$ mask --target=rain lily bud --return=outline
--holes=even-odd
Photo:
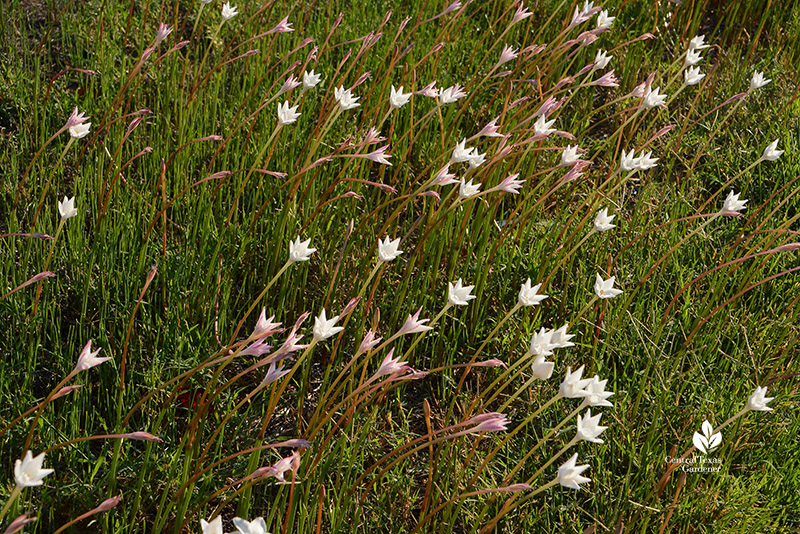
[[[531,339],[529,349],[526,354],[526,356],[534,355],[539,356],[548,356],[553,354],[553,349],[555,348],[551,342],[552,341],[553,331],[541,328],[539,332],[534,334]]]
[[[520,21],[532,16],[532,12],[527,9],[522,1],[520,1],[519,5],[516,10],[510,25],[513,25]]]
[[[573,441],[589,441],[595,443],[603,443],[603,440],[599,439],[598,436],[609,427],[598,425],[603,414],[598,414],[592,417],[591,410],[588,409],[582,418],[579,414],[577,420],[577,434]]]
[[[648,88],[645,94],[643,99],[643,103],[644,107],[649,109],[660,106],[662,107],[666,107],[665,100],[666,102],[666,94],[659,94],[659,87],[652,90]]]
[[[539,304],[549,296],[547,295],[538,293],[541,288],[541,283],[531,287],[531,280],[529,277],[521,287],[518,296],[518,303],[522,306],[535,306]]]
[[[80,139],[88,135],[91,126],[91,122],[83,122],[69,127],[69,132],[71,137],[75,139]]]
[[[700,52],[695,50],[690,50],[686,51],[686,56],[684,60],[683,67],[684,68],[695,65],[702,60]]]
[[[313,337],[316,342],[323,341],[344,330],[344,327],[333,326],[339,320],[339,316],[335,316],[331,319],[327,319],[325,309],[323,309],[320,315],[315,318],[315,324],[313,330]]]
[[[610,17],[608,14],[608,10],[603,10],[599,12],[597,20],[597,29],[607,29],[611,27],[616,17]]]
[[[78,212],[74,205],[75,197],[69,198],[65,196],[63,200],[57,203],[57,207],[62,221],[66,220],[77,215]]]
[[[227,2],[223,5],[221,14],[223,23],[229,20],[238,15],[237,7],[231,7],[229,2]]]
[[[466,184],[463,179],[461,179],[460,184],[458,195],[459,199],[464,199],[469,198],[473,196],[478,193],[482,184],[473,184],[472,178]]]
[[[471,148],[468,149],[465,147],[466,139],[462,139],[455,147],[451,156],[450,162],[453,163],[467,162],[471,158],[473,153],[475,149]]]
[[[222,516],[218,516],[210,522],[208,522],[203,519],[200,520],[201,530],[202,528],[202,534],[223,534],[222,520]]]
[[[294,30],[291,23],[288,22],[288,16],[282,19],[279,23],[267,32],[269,34],[276,33],[280,33],[293,32]]]
[[[624,292],[613,287],[615,279],[615,275],[606,280],[602,279],[599,274],[596,274],[596,278],[594,288],[596,295],[601,299],[608,299],[613,298]]]
[[[684,71],[684,85],[690,86],[698,84],[705,76],[705,74],[701,73],[699,67],[691,67]]]
[[[159,442],[163,440],[158,437],[147,432],[141,431],[136,431],[119,436],[129,439],[144,441]]]
[[[459,99],[467,96],[467,93],[462,90],[463,88],[459,84],[455,84],[457,85],[448,88],[441,91],[440,100],[442,104],[447,104],[455,102]]]
[[[607,212],[607,208],[602,208],[597,214],[594,223],[594,229],[599,232],[607,231],[616,227],[616,225],[610,223],[616,217],[613,215],[609,216]]]
[[[775,397],[766,397],[767,387],[756,387],[755,391],[751,395],[748,399],[747,405],[745,409],[749,411],[771,411],[774,409],[766,405]]]
[[[303,77],[303,85],[306,90],[313,88],[320,83],[321,79],[321,74],[316,74],[313,70],[304,72]]]
[[[398,332],[398,335],[402,335],[414,333],[420,333],[434,329],[428,326],[425,326],[424,323],[429,322],[429,319],[424,319],[420,320],[419,318],[422,308],[421,306],[414,315],[409,315],[401,328]]]
[[[34,522],[39,518],[35,517],[30,517],[26,514],[22,514],[15,519],[9,524],[7,528],[2,534],[14,534],[18,532],[26,525]]]
[[[582,366],[574,372],[571,372],[571,367],[568,367],[566,375],[559,388],[559,395],[565,398],[580,398],[584,396],[584,390],[591,381],[591,379],[581,379],[581,376],[584,370],[584,366]]]
[[[266,528],[266,523],[263,517],[258,517],[250,522],[238,517],[234,517],[233,522],[240,534],[268,534]]]
[[[310,257],[317,249],[309,247],[310,239],[303,242],[300,241],[299,235],[294,242],[290,242],[290,248],[289,261],[293,263],[303,261],[308,261]]]
[[[574,346],[574,343],[570,342],[569,340],[576,336],[575,335],[567,334],[569,323],[567,323],[558,329],[553,331],[550,341],[551,345],[555,348],[568,348]]]
[[[299,106],[290,107],[288,101],[286,101],[282,104],[279,104],[278,107],[277,118],[278,116],[278,123],[282,126],[294,123],[301,114],[296,112]]]
[[[691,39],[689,46],[689,50],[699,50],[711,47],[709,46],[711,45],[705,44],[705,39],[704,35],[698,35]]]
[[[576,146],[574,147],[569,145],[561,152],[561,157],[560,166],[571,166],[580,159],[578,152],[579,148]]]
[[[723,205],[722,212],[739,212],[745,209],[745,206],[748,200],[739,200],[740,193],[735,195],[732,190],[725,200]]]
[[[401,374],[411,369],[407,364],[408,362],[400,361],[400,357],[394,358],[393,359],[394,347],[385,357],[379,369],[373,377],[378,377],[386,375]]]
[[[394,86],[391,86],[390,101],[390,105],[392,109],[398,109],[410,101],[410,99],[413,93],[403,93],[404,86],[400,86],[399,90],[396,90]]]
[[[599,406],[613,406],[613,404],[605,399],[607,399],[615,394],[604,389],[608,381],[603,379],[602,382],[596,374],[583,391],[584,402],[590,406],[594,407]]]
[[[400,238],[390,241],[388,235],[383,242],[378,241],[378,254],[380,261],[385,262],[392,261],[401,255],[403,251],[398,249],[400,242]]]
[[[546,117],[561,106],[562,102],[557,100],[552,96],[549,96],[545,101],[533,115],[538,117],[542,116]]]
[[[27,450],[22,460],[16,460],[14,470],[14,475],[16,483],[19,487],[33,487],[43,485],[43,478],[55,471],[52,469],[43,469],[42,467],[45,456],[44,452],[33,458],[31,451]]]
[[[591,479],[587,477],[583,477],[581,473],[588,469],[589,465],[576,466],[577,454],[576,452],[568,461],[561,465],[558,469],[557,481],[561,486],[576,489],[580,489],[580,485],[591,481]]]
[[[456,0],[450,4],[440,15],[444,15],[457,10],[461,8],[463,4],[458,0]]]
[[[609,56],[604,50],[598,50],[592,68],[597,70],[606,68],[613,56]]]
[[[765,79],[764,74],[755,70],[750,83],[749,89],[750,91],[761,88],[769,83],[772,79]]]
[[[341,110],[343,111],[353,109],[360,106],[356,101],[361,97],[354,97],[349,89],[345,90],[342,85],[339,88],[335,89],[335,97],[339,104]]]
[[[499,60],[496,66],[499,66],[515,59],[518,57],[518,50],[516,50],[511,46],[506,45],[503,49]]]
[[[72,392],[80,389],[81,385],[69,385],[71,386],[66,386],[62,388],[57,392],[53,396],[51,400],[56,400],[54,399],[60,398],[67,395]]]
[[[505,178],[501,183],[497,185],[494,189],[506,192],[513,194],[518,194],[522,186],[525,182],[525,180],[516,180],[520,173],[516,173]]]
[[[540,115],[534,125],[534,131],[535,135],[539,136],[544,135],[549,135],[557,130],[551,128],[555,121],[555,119],[547,122],[544,114]]]
[[[769,144],[765,149],[761,158],[768,161],[774,161],[778,159],[784,152],[783,150],[777,150],[777,146],[779,141],[778,139]]]
[[[494,412],[492,412],[474,417],[471,421],[479,423],[476,426],[470,429],[470,433],[481,432],[491,432],[506,431],[509,423],[506,415]]]
[[[537,355],[532,364],[532,375],[541,380],[548,380],[552,375],[554,367],[554,363],[546,361],[545,356],[541,355]]]
[[[160,43],[162,41],[172,33],[173,28],[166,24],[161,23],[158,29],[154,39],[156,44]]]
[[[369,330],[365,335],[356,352],[355,357],[372,349],[376,346],[382,341],[381,337],[376,335],[374,331]]]
[[[106,357],[98,358],[97,355],[102,349],[98,349],[94,352],[91,351],[91,340],[89,340],[81,352],[78,359],[74,372],[84,371],[101,364],[111,359],[111,357]]]
[[[474,286],[462,286],[462,279],[458,279],[455,283],[448,283],[448,301],[450,305],[467,306],[469,301],[476,298],[476,296],[470,294]]]

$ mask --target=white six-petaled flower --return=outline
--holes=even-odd
[[[339,319],[339,316],[335,316],[331,319],[327,319],[325,309],[323,309],[320,315],[315,318],[315,324],[313,330],[313,337],[316,342],[323,341],[344,330],[344,327],[334,326]]]
[[[722,212],[739,212],[745,209],[748,200],[739,200],[740,193],[735,194],[732,190],[726,198],[723,205]]]
[[[279,104],[277,114],[279,124],[282,126],[294,123],[301,114],[296,112],[299,106],[290,107],[288,101],[286,101],[282,104]]]
[[[299,235],[294,242],[290,242],[290,248],[289,261],[293,263],[295,262],[308,261],[313,253],[318,250],[309,246],[311,240],[309,239],[303,242],[300,241]]]
[[[599,435],[609,427],[598,425],[603,414],[598,414],[592,417],[591,409],[588,409],[582,418],[579,414],[577,420],[577,434],[573,441],[589,441],[595,443],[603,443],[603,440],[598,438]]]
[[[613,298],[623,293],[623,291],[612,287],[614,286],[615,276],[613,276],[606,280],[603,280],[599,274],[596,274],[596,278],[594,286],[594,291],[598,298],[603,299],[608,299]]]
[[[16,484],[20,487],[33,487],[43,485],[43,478],[55,471],[52,469],[46,469],[42,468],[43,462],[46,456],[44,452],[34,458],[30,450],[27,450],[22,460],[16,460],[14,468],[14,473]]]
[[[599,210],[594,221],[594,230],[600,232],[604,232],[612,229],[616,227],[616,225],[610,223],[617,216],[613,215],[608,215],[606,207]]]
[[[354,97],[352,94],[350,89],[345,90],[342,85],[341,87],[336,88],[334,92],[335,99],[336,99],[342,111],[353,109],[360,106],[357,102],[360,97]]]
[[[223,5],[221,14],[222,18],[222,22],[226,22],[234,17],[239,14],[235,6],[231,7],[230,2],[227,2]]]
[[[767,387],[757,387],[748,399],[746,410],[749,411],[771,411],[774,409],[766,405],[774,399],[774,397],[766,397]]]
[[[565,376],[559,388],[559,395],[564,398],[580,398],[584,396],[584,389],[593,381],[590,379],[582,379],[581,377],[585,367],[583,365],[574,372],[571,371],[571,367],[569,367]]]
[[[385,262],[392,261],[401,255],[403,251],[399,249],[400,237],[390,241],[389,236],[386,236],[384,241],[378,240],[378,254],[380,261]]]
[[[57,203],[58,210],[61,220],[66,220],[73,217],[79,213],[75,207],[75,197],[69,198],[65,196],[63,200]]]
[[[466,199],[472,197],[478,193],[480,189],[482,184],[474,184],[471,178],[466,184],[462,177],[460,181],[458,196],[461,199]]]
[[[521,287],[518,296],[518,303],[522,306],[535,306],[539,304],[549,296],[538,292],[540,291],[542,285],[541,283],[534,286],[531,285],[531,280],[529,277]]]
[[[590,478],[580,475],[589,468],[589,465],[585,465],[577,466],[577,452],[573,456],[558,468],[557,481],[561,486],[576,489],[580,489],[580,485],[591,481]]]
[[[266,530],[266,523],[263,517],[258,517],[252,521],[249,522],[236,516],[233,520],[234,525],[241,534],[268,534]]]
[[[391,86],[390,99],[390,105],[392,109],[397,109],[408,103],[413,93],[403,93],[404,87],[402,86],[396,90],[394,86]]]
[[[474,286],[463,286],[462,279],[459,278],[455,283],[448,283],[448,301],[450,305],[467,306],[469,301],[476,298],[476,296],[470,294]]]
[[[776,139],[765,148],[762,155],[762,159],[769,161],[774,161],[778,159],[784,152],[783,150],[778,150],[777,147],[779,141],[780,140]]]
[[[313,88],[320,83],[321,79],[321,74],[316,74],[313,70],[304,72],[303,77],[303,87],[307,90]]]
[[[200,520],[202,534],[223,534],[222,520],[222,516],[218,516],[209,522],[203,519]]]

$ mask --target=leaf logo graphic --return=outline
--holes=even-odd
[[[708,454],[718,447],[721,443],[722,438],[720,432],[713,434],[713,428],[709,422],[706,419],[701,426],[702,434],[695,432],[693,436],[693,445],[704,454]]]

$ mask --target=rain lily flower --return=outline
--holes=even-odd
[[[548,356],[553,354],[553,349],[555,348],[552,343],[553,330],[547,330],[542,327],[539,332],[534,334],[531,339],[529,349],[526,354],[526,356],[534,355],[539,356]]]
[[[705,44],[705,39],[704,35],[698,35],[691,39],[689,46],[689,50],[700,50],[711,47],[709,46],[711,45]]]
[[[288,79],[284,83],[279,91],[279,94],[282,94],[302,85],[302,82],[295,77],[294,75],[290,75]]]
[[[574,372],[571,371],[571,367],[568,367],[566,375],[559,388],[559,396],[566,398],[580,398],[584,396],[584,390],[591,381],[591,379],[582,379],[581,377],[585,367],[583,365]]]
[[[449,305],[453,305],[464,306],[468,305],[469,301],[476,298],[476,296],[470,294],[474,287],[475,286],[462,286],[462,279],[459,278],[455,283],[448,283],[448,299]]]
[[[691,67],[684,71],[684,84],[688,86],[692,86],[698,84],[705,76],[705,74],[701,73],[699,67]]]
[[[361,105],[356,102],[361,97],[354,97],[349,89],[345,90],[342,85],[338,88],[334,90],[335,98],[339,104],[341,110],[343,111],[353,109]]]
[[[690,67],[695,65],[702,60],[700,52],[695,50],[690,49],[686,52],[686,56],[684,60],[683,67],[684,68]]]
[[[511,46],[506,45],[503,49],[499,60],[496,66],[499,66],[515,59],[518,57],[518,51]]]
[[[652,153],[650,150],[649,152],[640,154],[640,156],[636,159],[637,165],[637,169],[641,171],[645,171],[655,167],[657,162],[659,161],[659,158],[652,158]]]
[[[638,160],[634,156],[634,149],[627,153],[623,148],[620,161],[620,169],[627,172],[632,171],[638,171]]]
[[[735,194],[732,190],[725,200],[723,205],[722,212],[739,212],[745,209],[745,206],[748,200],[738,200],[741,193]]]
[[[27,513],[19,516],[10,523],[8,525],[6,529],[2,534],[14,534],[21,531],[24,526],[28,524],[34,523],[39,517],[29,517]]]
[[[577,420],[577,434],[573,441],[589,441],[595,443],[603,443],[603,440],[599,439],[598,436],[609,427],[598,425],[603,414],[598,414],[593,417],[590,409],[588,409],[582,418],[579,414]]]
[[[440,98],[442,104],[447,104],[455,102],[459,99],[467,96],[467,93],[462,90],[463,88],[459,84],[455,84],[457,85],[448,88],[441,91]]]
[[[510,26],[515,24],[520,21],[532,16],[532,12],[531,12],[525,7],[524,2],[520,1],[519,5],[516,10],[511,22]]]
[[[271,362],[267,372],[261,383],[263,385],[267,385],[277,381],[287,374],[291,371],[289,369],[285,369],[283,364],[276,366],[276,362]]]
[[[473,184],[472,178],[466,184],[462,178],[460,184],[458,195],[459,199],[466,199],[476,195],[479,191],[482,184]]]
[[[519,194],[519,191],[526,180],[517,180],[519,173],[511,175],[507,177],[499,184],[491,189],[502,191],[513,194]]]
[[[604,87],[618,87],[619,85],[613,69],[612,70],[602,75],[601,77],[594,81],[589,83],[588,85],[592,85]]]
[[[221,14],[223,23],[229,20],[239,14],[236,7],[232,7],[228,1],[223,5]]]
[[[606,280],[602,279],[599,274],[596,274],[596,278],[594,286],[594,290],[597,296],[602,299],[608,299],[613,298],[624,292],[613,287],[615,279],[615,275]]]
[[[276,333],[281,325],[281,323],[273,323],[274,315],[268,318],[266,316],[265,308],[262,308],[260,314],[250,338],[263,338]]]
[[[574,147],[569,145],[561,152],[561,157],[560,166],[571,166],[581,158],[578,154],[578,147],[576,146]]]
[[[65,196],[63,200],[57,203],[58,211],[62,221],[66,220],[73,217],[79,213],[75,207],[74,198],[75,197],[69,198]]]
[[[463,4],[458,0],[454,0],[440,15],[444,15],[457,10],[461,8]]]
[[[768,161],[774,161],[778,159],[784,152],[783,150],[777,150],[777,146],[779,141],[778,139],[769,144],[765,149],[761,158]]]
[[[608,380],[602,380],[602,382],[596,374],[586,386],[582,394],[585,403],[592,407],[603,406],[613,406],[613,404],[605,399],[607,399],[615,394],[614,392],[606,391],[605,388]]]
[[[597,29],[607,29],[611,27],[616,17],[610,17],[608,14],[608,10],[603,10],[599,12],[597,20]]]
[[[291,456],[282,458],[268,468],[268,474],[275,477],[281,484],[288,484],[285,473],[288,471],[292,471],[296,473],[296,470],[299,466],[299,460],[300,456],[298,452],[294,452]]]
[[[158,28],[154,40],[156,45],[161,42],[173,32],[173,28],[166,24],[161,23]]]
[[[747,405],[745,409],[747,411],[771,411],[774,409],[766,405],[775,397],[766,397],[767,387],[756,387],[755,391],[751,395],[748,399]]]
[[[288,16],[282,19],[279,23],[267,32],[268,34],[277,33],[282,33],[293,32],[294,30],[291,23],[288,22]]]
[[[666,94],[660,94],[659,91],[660,88],[656,87],[658,88],[652,89],[648,88],[643,98],[643,104],[645,108],[649,109],[660,106],[666,107],[665,100],[666,102]]]
[[[471,148],[468,149],[465,147],[466,139],[462,139],[455,147],[451,156],[450,162],[455,163],[466,162],[470,160],[475,149]]]
[[[592,70],[598,70],[606,68],[613,56],[608,55],[604,50],[598,50],[593,65]]]
[[[331,319],[327,319],[325,309],[323,309],[320,315],[315,318],[315,324],[313,330],[313,337],[315,342],[323,341],[344,330],[344,327],[333,326],[339,320],[339,316],[335,316]]]
[[[378,377],[386,375],[402,374],[411,369],[405,361],[400,361],[400,357],[394,358],[393,359],[394,347],[385,357],[379,369],[373,377]]]
[[[477,137],[485,136],[486,137],[503,137],[503,134],[498,132],[499,127],[497,125],[498,118],[495,118],[486,125],[476,136]]]
[[[433,181],[431,182],[431,186],[437,185],[440,186],[451,185],[449,184],[459,183],[454,174],[449,173],[449,168],[450,162],[448,162],[437,174]]]
[[[577,452],[573,456],[558,468],[557,482],[562,486],[574,489],[580,489],[580,485],[591,481],[591,479],[587,477],[583,477],[581,473],[588,469],[590,465],[585,465],[577,466]]]
[[[556,131],[550,127],[555,123],[555,119],[550,121],[546,121],[546,117],[543,113],[537,120],[534,125],[534,131],[535,135],[548,135]]]
[[[474,416],[471,421],[479,423],[468,431],[472,433],[477,432],[494,432],[505,431],[509,423],[506,415],[494,412]]]
[[[202,534],[223,534],[222,520],[222,516],[218,516],[210,522],[208,522],[203,519],[200,520],[201,530],[202,528]]]
[[[422,308],[421,306],[414,315],[409,315],[400,330],[398,331],[398,335],[403,335],[408,334],[425,332],[433,329],[432,327],[423,325],[424,323],[429,322],[429,319],[424,319],[420,320],[419,318]]]
[[[284,126],[296,122],[297,118],[302,114],[296,112],[299,106],[290,107],[288,101],[286,101],[282,104],[279,104],[277,113],[278,121],[279,125]]]
[[[98,358],[97,355],[102,349],[100,348],[93,352],[91,350],[91,340],[89,340],[80,353],[76,366],[73,372],[77,372],[84,371],[101,364],[113,358],[110,357],[104,357]]]
[[[266,530],[266,523],[263,517],[259,517],[250,522],[236,516],[233,520],[234,525],[241,534],[268,534]]]
[[[615,218],[615,215],[608,215],[607,208],[602,208],[604,209],[599,210],[596,216],[594,223],[594,229],[599,232],[604,232],[612,229],[617,226],[609,223]]]
[[[539,354],[532,363],[532,373],[537,379],[544,380],[548,380],[552,375],[554,367],[554,363],[546,361],[545,356]]]
[[[522,306],[535,306],[539,304],[549,296],[547,295],[538,293],[541,287],[541,283],[531,287],[531,280],[529,277],[521,287],[518,296],[518,303]]]
[[[75,139],[80,139],[88,135],[90,130],[91,124],[90,122],[82,122],[79,124],[77,124],[68,128],[71,137]]]
[[[303,77],[303,87],[307,90],[313,88],[320,83],[321,79],[321,74],[316,74],[313,70],[304,72]]]
[[[289,261],[293,263],[295,262],[308,261],[312,255],[317,249],[309,247],[310,239],[303,242],[300,241],[299,235],[294,242],[290,242],[290,248]]]
[[[765,79],[764,74],[755,70],[754,72],[749,86],[749,90],[752,91],[760,88],[768,84],[772,79]]]
[[[369,330],[365,335],[356,352],[355,357],[361,354],[371,350],[381,342],[382,338],[376,334],[373,330]]]
[[[437,81],[435,81],[412,94],[417,94],[431,98],[435,98],[439,96],[439,90],[435,86]]]
[[[44,452],[33,458],[31,451],[27,450],[22,460],[16,460],[14,470],[14,475],[16,483],[19,487],[33,487],[43,485],[43,478],[55,471],[52,469],[43,469],[42,467],[45,456]]]
[[[392,166],[388,159],[392,156],[385,153],[390,146],[386,145],[368,154],[361,156],[374,162],[377,163]]]
[[[76,106],[68,119],[68,120],[65,126],[68,129],[73,127],[84,123],[89,118],[86,117],[84,112],[79,112]]]
[[[550,341],[551,345],[555,348],[568,348],[574,346],[574,343],[570,342],[569,340],[576,336],[575,335],[567,334],[569,323],[567,323],[558,329],[553,331]]]
[[[485,162],[486,158],[486,153],[481,154],[477,153],[476,149],[470,156],[470,158],[466,161],[471,169],[475,169]]]
[[[394,86],[391,86],[390,101],[390,105],[392,109],[398,109],[409,102],[411,97],[414,93],[403,93],[404,86],[400,86],[399,90],[396,90]]]
[[[570,23],[570,28],[581,24],[589,20],[594,13],[596,12],[593,7],[593,3],[588,1],[584,3],[583,9],[580,9],[576,6],[574,14],[572,19]]]
[[[379,238],[378,245],[378,254],[380,261],[385,262],[392,261],[401,255],[403,251],[398,249],[400,242],[400,238],[390,241],[388,235],[383,242]]]

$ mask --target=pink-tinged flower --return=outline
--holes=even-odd
[[[359,76],[359,77],[356,81],[351,89],[356,87],[360,85],[372,77],[371,71],[367,71]]]
[[[454,174],[449,173],[449,169],[450,163],[448,162],[437,174],[433,181],[431,182],[431,186],[437,185],[438,186],[443,186],[452,184],[459,183]]]
[[[649,91],[652,83],[655,77],[655,71],[648,76],[644,82],[635,87],[630,96],[637,98],[643,98]]]
[[[106,357],[98,358],[97,355],[103,349],[99,348],[96,352],[91,352],[91,340],[89,340],[80,353],[74,372],[79,372],[84,371],[101,364],[111,359],[111,357]]]
[[[374,127],[371,127],[368,131],[363,142],[364,145],[368,145],[378,143],[386,140],[386,138],[381,136],[379,131]]]
[[[129,439],[137,440],[142,441],[161,442],[163,440],[158,437],[147,432],[141,431],[136,431],[128,433],[119,435],[119,437]]]
[[[273,323],[274,315],[268,318],[266,316],[265,308],[262,308],[260,314],[250,338],[261,338],[269,336],[280,331],[281,322]]]
[[[273,346],[269,344],[267,344],[264,338],[256,340],[247,347],[240,352],[241,355],[247,355],[260,356],[269,352],[272,350]]]
[[[385,357],[379,369],[374,376],[374,378],[386,375],[390,375],[401,374],[411,370],[406,361],[400,361],[400,357],[394,358],[393,359],[394,347]]]
[[[173,32],[173,28],[167,24],[161,23],[158,28],[154,40],[156,45],[161,42]]]
[[[484,126],[484,128],[474,137],[482,137],[480,136],[489,137],[503,137],[503,134],[498,132],[499,128],[497,125],[497,122],[499,118],[495,118]]]
[[[69,394],[74,391],[79,390],[82,386],[80,385],[69,385],[71,386],[66,386],[62,388],[54,395],[53,394],[52,400],[60,398]]]
[[[300,454],[298,451],[294,451],[291,456],[282,458],[270,467],[270,475],[275,477],[280,483],[285,484],[291,483],[286,480],[286,471],[291,471],[296,475],[300,460]]]
[[[382,341],[381,337],[376,335],[376,334],[373,330],[369,330],[365,335],[356,352],[354,358],[362,354],[371,350],[378,345]]]
[[[42,467],[45,456],[44,452],[33,458],[31,451],[27,450],[22,460],[16,460],[14,470],[15,481],[18,487],[29,487],[42,486],[44,477],[54,472],[54,469],[43,469]]]
[[[424,191],[422,192],[417,194],[417,196],[421,196],[432,197],[436,199],[437,200],[441,200],[440,196],[437,192],[433,191]]]
[[[569,26],[574,27],[579,25],[589,20],[596,13],[600,11],[599,7],[596,8],[591,5],[591,2],[586,2],[583,7],[583,9],[580,9],[576,6],[574,14]]]
[[[276,362],[271,362],[266,374],[261,383],[263,385],[267,385],[271,383],[275,382],[290,372],[289,368],[285,370],[283,364],[276,366]]]
[[[436,86],[436,81],[433,82],[424,87],[420,90],[413,93],[415,95],[420,95],[432,98],[435,98],[439,96],[439,92]]]
[[[360,301],[361,301],[362,297],[353,297],[344,308],[338,317],[343,318],[350,314],[356,308]]]
[[[421,313],[422,307],[420,307],[415,314],[408,316],[405,322],[396,335],[402,335],[425,332],[434,329],[423,324],[429,322],[429,319],[424,319],[420,320],[419,317]]]
[[[441,14],[441,15],[445,15],[449,13],[457,10],[461,8],[463,4],[458,0],[456,0],[450,4]]]
[[[502,360],[496,359],[491,359],[479,362],[475,362],[468,365],[471,367],[498,367],[507,368],[507,365]]]
[[[290,75],[288,79],[284,83],[279,91],[279,94],[282,94],[291,90],[303,84],[304,83],[297,79],[295,75]],[[293,109],[295,110],[298,108],[296,107]],[[287,104],[288,107],[288,101]]]
[[[611,70],[596,80],[587,85],[594,85],[604,87],[619,87],[618,80],[614,74],[614,70]]]
[[[518,57],[518,50],[516,50],[511,46],[505,45],[501,53],[500,58],[496,66],[502,65],[515,59]]]
[[[590,465],[585,465],[577,466],[577,452],[570,459],[559,467],[557,478],[558,483],[564,487],[575,489],[580,489],[580,485],[591,481],[591,479],[587,477],[583,477],[581,473],[588,469]]]
[[[516,10],[512,19],[511,25],[513,25],[520,21],[532,16],[532,12],[528,10],[525,6],[523,1],[520,2]]]
[[[376,163],[382,164],[390,166],[392,165],[389,161],[390,155],[385,153],[389,146],[390,145],[386,145],[368,154],[361,156],[372,161]]]
[[[3,534],[14,534],[20,531],[25,525],[30,524],[34,522],[39,518],[35,517],[29,517],[28,514],[23,514],[18,516],[15,520],[11,522]]]
[[[467,93],[462,90],[463,88],[458,84],[448,88],[441,91],[440,95],[440,100],[442,104],[447,104],[456,102],[457,100],[467,96]]]
[[[513,194],[519,194],[519,191],[526,180],[517,180],[519,173],[517,173],[507,177],[499,184],[493,189]]]
[[[277,352],[276,355],[287,355],[297,351],[302,350],[308,347],[308,345],[300,344],[299,345],[299,341],[305,336],[301,335],[297,335],[297,327],[293,328],[289,335]]]
[[[509,422],[506,415],[495,412],[491,412],[473,417],[469,422],[470,424],[477,423],[474,427],[469,429],[468,433],[489,432],[498,432],[507,430]]]
[[[545,101],[533,115],[535,117],[546,117],[556,110],[561,106],[562,102],[558,101],[553,96],[549,96]]]
[[[560,180],[563,184],[574,180],[580,177],[584,174],[584,170],[590,165],[590,162],[582,160],[578,160],[566,174]]]
[[[291,23],[288,22],[288,16],[282,19],[279,23],[267,32],[267,34],[293,32],[294,30]]]
[[[65,128],[71,128],[82,124],[87,121],[89,117],[85,116],[85,113],[79,112],[76,106],[68,119],[67,123],[65,124]]]

